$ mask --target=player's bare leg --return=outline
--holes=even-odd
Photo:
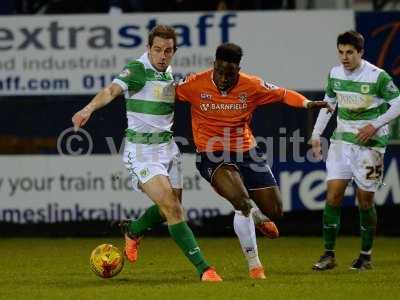
[[[231,203],[235,209],[241,211],[245,217],[249,216],[252,213],[255,225],[266,237],[275,238],[279,236],[279,233],[275,225],[264,213],[267,206],[273,214],[282,215],[282,207],[280,199],[276,197],[275,202],[278,205],[272,205],[275,210],[273,211],[270,205],[266,204],[263,206],[264,211],[259,210],[258,208],[253,206],[250,194],[249,194],[237,169],[231,165],[223,165],[217,169],[214,174],[212,183],[217,192]],[[258,195],[261,195],[262,191],[267,195],[275,193],[275,189],[260,189]],[[254,196],[256,192],[252,192]]]
[[[250,197],[256,204],[260,211],[254,211],[253,215],[258,229],[265,235],[270,238],[275,238],[279,237],[279,232],[274,222],[272,222],[269,218],[275,220],[281,218],[283,214],[282,205],[281,195],[278,186],[274,186],[250,191]]]
[[[261,189],[254,190],[250,191],[250,197],[256,204],[259,209],[270,218],[274,220],[281,218],[283,214],[282,205],[282,201],[280,192],[278,186],[271,186],[273,187],[268,187]]]
[[[213,176],[212,186],[214,187],[218,194],[219,194],[226,199],[233,205],[234,209],[242,212],[245,217],[249,216],[252,208],[253,207],[251,201],[250,197],[238,171],[235,166],[229,165],[221,165],[215,172]]]
[[[172,188],[172,190],[176,197],[179,201],[181,204],[182,202],[182,189]]]

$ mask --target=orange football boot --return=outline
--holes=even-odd
[[[249,274],[250,278],[255,279],[266,279],[266,274],[265,276],[264,268],[261,266],[257,267],[256,267],[249,270]]]
[[[206,282],[221,282],[222,280],[222,279],[217,273],[214,267],[210,267],[202,273],[201,277],[201,281]]]
[[[267,220],[265,221],[264,221],[255,225],[258,230],[260,230],[260,232],[266,236],[271,239],[274,239],[279,237],[279,231],[277,227],[274,222],[270,221],[271,220]]]
[[[131,237],[126,234],[125,235],[125,255],[127,258],[129,262],[134,263],[137,261],[138,255],[138,247],[140,243],[141,237],[135,238]]]

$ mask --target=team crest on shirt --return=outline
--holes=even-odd
[[[361,88],[361,93],[365,94],[369,93],[370,90],[370,86],[368,85],[361,85],[360,90]]]
[[[241,92],[243,93],[240,93],[238,97],[241,103],[245,103],[247,101],[247,97],[248,97],[246,92]]]
[[[337,89],[341,87],[341,85],[340,81],[334,81],[334,88],[338,88]]]
[[[162,94],[163,98],[168,99],[174,99],[175,97],[175,88],[173,84],[170,84],[162,88]]]

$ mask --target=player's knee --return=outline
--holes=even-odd
[[[327,194],[327,200],[328,204],[335,207],[340,206],[343,198],[343,195],[340,193],[336,191],[328,191]]]
[[[183,219],[183,209],[181,203],[180,203],[178,198],[173,195],[172,196],[165,198],[165,200],[160,207],[167,220],[178,220]]]
[[[372,199],[358,199],[358,205],[360,209],[366,210],[372,208],[374,205],[374,200]]]
[[[360,209],[365,210],[369,209],[373,207],[373,204],[367,203],[363,203],[359,202],[358,205]]]
[[[175,204],[168,207],[168,217],[165,218],[168,220],[183,220],[184,218],[183,213],[183,209],[179,202]]]

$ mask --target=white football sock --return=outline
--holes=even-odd
[[[270,219],[265,215],[264,215],[258,207],[253,207],[251,210],[251,214],[253,217],[254,223],[257,224],[261,223],[265,221],[270,221]]]
[[[254,222],[252,217],[245,217],[241,211],[236,211],[235,209],[235,213],[233,223],[235,232],[239,239],[242,250],[245,257],[248,263],[249,270],[255,267],[262,266],[258,256],[258,252]]]

